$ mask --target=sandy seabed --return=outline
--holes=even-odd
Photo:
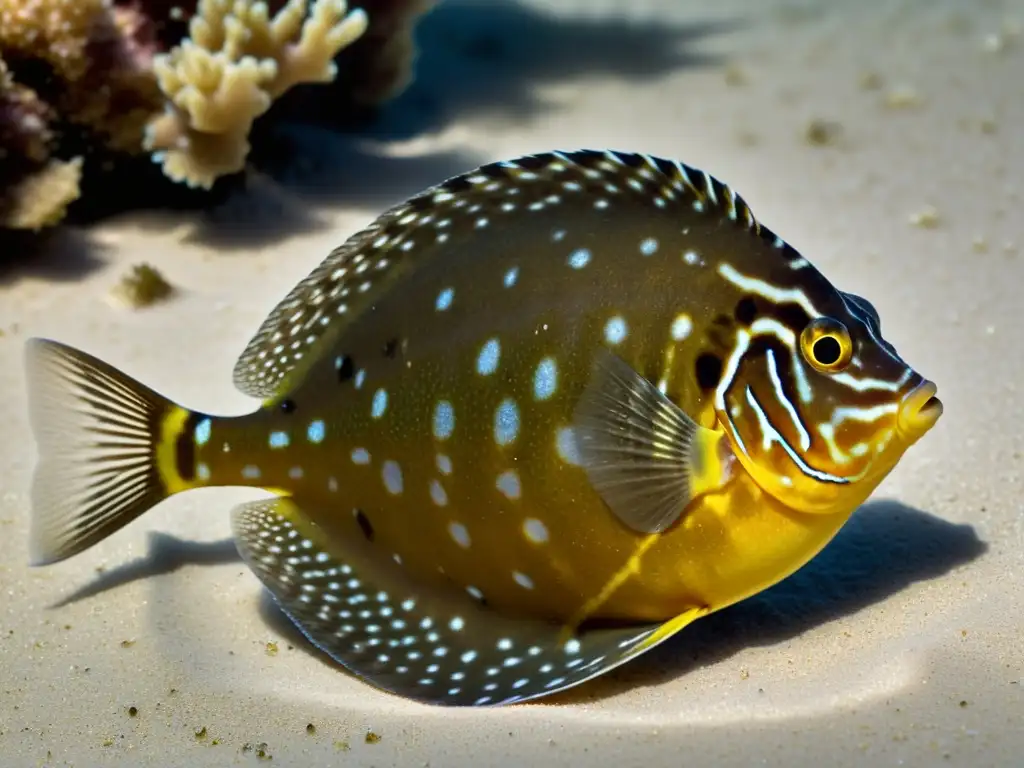
[[[1024,482],[1024,356],[1019,320],[1024,272],[1024,46],[1022,1],[754,0],[496,2],[450,4],[425,21],[421,81],[386,114],[376,135],[359,141],[308,130],[287,173],[255,176],[249,192],[210,212],[127,215],[87,230],[66,229],[40,254],[0,273],[0,760],[4,766],[224,765],[270,763],[283,766],[1019,765],[1024,749]],[[809,257],[838,287],[869,297],[881,314],[885,333],[910,363],[938,383],[946,414],[816,560],[770,591],[695,624],[649,655],[551,702],[489,710],[431,709],[381,693],[322,662],[261,595],[258,580],[239,563],[229,538],[229,508],[252,493],[214,490],[177,497],[101,545],[59,566],[33,571],[26,566],[32,443],[27,419],[22,362],[23,339],[42,334],[85,348],[185,403],[214,412],[243,412],[251,403],[231,387],[233,361],[272,305],[335,246],[393,202],[478,163],[547,148],[624,148],[682,159],[734,185],[760,219]],[[121,273],[140,259],[157,266],[180,291],[173,300],[132,314],[104,298]]]

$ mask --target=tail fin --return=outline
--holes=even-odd
[[[27,343],[26,362],[30,417],[39,453],[32,486],[31,565],[44,565],[63,560],[86,549],[125,526],[171,494],[158,466],[163,452],[165,426],[174,418],[185,420],[188,412],[111,366],[83,352],[49,340],[32,339]]]

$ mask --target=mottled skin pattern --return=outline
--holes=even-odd
[[[716,269],[722,263],[779,287],[797,287],[825,314],[842,320],[855,336],[863,374],[895,381],[905,377],[906,365],[877,345],[829,282],[769,233],[756,234],[741,200],[736,221],[728,218],[732,197],[721,185],[712,188],[719,205],[709,200],[706,177],[692,172],[693,189],[682,184],[678,165],[661,169],[636,156],[621,162],[596,153],[538,179],[518,180],[516,167],[483,171],[477,184],[457,181],[447,185],[462,205],[411,203],[399,212],[423,210],[410,225],[384,225],[388,245],[357,250],[340,263],[362,254],[368,270],[341,278],[354,290],[365,276],[390,281],[385,291],[371,286],[372,310],[354,311],[325,348],[313,347],[306,366],[259,417],[215,424],[209,450],[196,455],[210,465],[212,485],[238,482],[241,461],[259,464],[261,484],[285,489],[323,525],[339,527],[343,538],[362,536],[352,509],[361,509],[383,558],[397,553],[408,570],[425,583],[477,589],[495,610],[560,619],[574,617],[625,565],[643,538],[611,515],[579,466],[559,455],[557,433],[568,425],[597,350],[608,346],[704,426],[720,427],[714,404],[715,371],[728,361],[738,330],[763,317],[803,326],[809,319],[796,303],[776,305],[724,279]],[[798,568],[825,544],[892,465],[888,461],[873,478],[862,480],[848,502],[834,495],[826,514],[800,515],[795,491],[768,497],[746,472],[735,472],[719,492],[702,498],[643,556],[640,569],[590,613],[591,618],[664,620],[694,606],[721,607],[758,591]],[[804,365],[815,399],[804,406],[807,423],[827,421],[834,407],[861,404],[859,394]],[[769,333],[768,344],[745,357],[728,392],[729,405],[747,383],[772,406],[763,350],[783,343]],[[495,441],[495,413],[506,397],[517,403],[520,423],[518,437],[506,446]],[[533,389],[538,365],[547,358],[557,365],[557,387],[547,400],[538,400]],[[431,427],[438,400],[451,402],[456,422],[450,438],[439,440]],[[778,449],[755,457],[783,477],[800,474]],[[485,376],[478,371],[482,348],[491,339],[501,344],[495,371]],[[382,479],[384,461],[394,461],[401,471],[401,492],[389,491]],[[756,443],[757,421],[742,413],[732,420],[747,443]],[[520,496],[510,499],[496,484],[510,470],[519,477]],[[523,534],[527,519],[541,520],[549,539],[539,544]],[[807,454],[809,463],[839,473],[819,443]],[[313,444],[304,437],[310,420],[326,422],[324,442]],[[288,449],[265,450],[270,430],[292,435]],[[610,319],[625,321],[625,336],[615,345],[605,335]],[[339,377],[337,358],[347,358],[366,378]],[[682,314],[693,326],[685,338],[673,338],[673,325]],[[448,531],[453,522],[465,527],[470,544],[462,547]],[[372,406],[378,389],[387,394],[387,408],[375,419]],[[218,440],[253,448],[219,454]],[[350,454],[363,447],[370,462],[356,465]],[[451,304],[439,311],[438,298],[452,288]],[[437,455],[450,458],[451,474],[439,470]],[[443,487],[443,506],[431,493],[432,482]],[[789,368],[791,355],[783,350],[778,359]],[[277,405],[282,398],[295,405],[286,412]],[[538,211],[528,206],[558,196]],[[375,268],[387,258],[390,272]],[[303,479],[288,476],[297,466]]]
[[[482,706],[517,702],[563,690],[626,662],[700,617],[775,584],[814,556],[941,413],[934,389],[882,340],[876,312],[864,299],[839,292],[799,254],[759,223],[733,191],[693,168],[648,156],[588,151],[540,155],[489,165],[424,192],[385,214],[335,251],[272,312],[235,367],[235,383],[265,404],[250,416],[210,417],[174,404],[104,362],[54,342],[35,340],[29,346],[33,425],[41,447],[33,493],[33,556],[39,564],[66,558],[106,537],[173,493],[210,485],[251,485],[275,491],[281,498],[241,506],[232,514],[236,541],[244,559],[301,629],[323,650],[377,686],[424,702]],[[620,479],[642,477],[647,490],[664,487],[670,525],[652,529],[596,468],[597,456],[610,456]],[[599,374],[608,358],[630,379],[618,390]],[[686,429],[667,429],[636,414],[668,414]],[[621,440],[626,422],[639,426],[640,442]]]

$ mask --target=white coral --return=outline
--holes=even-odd
[[[160,88],[169,101],[166,111],[149,123],[145,144],[170,178],[195,186],[210,187],[219,176],[242,170],[249,148],[247,137],[254,120],[268,110],[273,100],[298,83],[330,82],[336,75],[335,55],[365,33],[369,21],[362,9],[348,10],[346,0],[314,0],[307,18],[307,0],[291,0],[271,19],[266,2],[255,0],[201,0],[189,26],[190,37],[166,55],[154,57],[154,68]]]

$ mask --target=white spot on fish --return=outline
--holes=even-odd
[[[484,596],[481,590],[474,586],[471,585],[466,588],[466,590],[471,596],[480,601],[484,601]]]
[[[513,578],[522,588],[531,590],[534,588],[534,584],[531,578],[525,574],[515,571],[513,574]]]
[[[519,271],[518,267],[513,267],[506,272],[503,279],[503,283],[506,288],[514,286],[517,280]]]
[[[458,545],[463,548],[469,548],[471,544],[471,538],[465,526],[460,523],[453,522],[448,525],[449,534]]]
[[[500,357],[500,341],[496,338],[492,338],[484,344],[478,356],[476,365],[477,371],[480,375],[485,376],[492,374],[496,371]]]
[[[259,467],[252,465],[247,465],[243,467],[241,474],[243,478],[253,480],[260,479],[261,473]]]
[[[209,441],[211,433],[211,421],[209,418],[205,418],[196,425],[194,432],[194,441],[197,446],[203,446]]]
[[[605,339],[609,344],[616,345],[622,342],[626,337],[628,333],[628,328],[624,319],[620,316],[615,316],[606,323],[604,330]]]
[[[331,476],[328,480],[328,490],[333,493],[337,492],[339,487],[337,479]]]
[[[303,469],[297,466],[291,468],[288,474],[290,479],[297,480],[301,479],[303,476]]]
[[[673,321],[671,328],[671,335],[674,341],[681,341],[687,338],[692,331],[693,325],[691,318],[685,314],[679,314]]]
[[[515,441],[518,436],[520,425],[520,417],[518,408],[514,400],[506,397],[499,405],[495,413],[494,431],[495,441],[501,446],[507,445]]]
[[[700,261],[699,254],[692,250],[687,250],[683,255],[683,259],[685,263],[691,266],[697,265]]]
[[[543,522],[535,518],[527,518],[523,525],[523,531],[526,538],[536,544],[545,543],[549,540],[549,533],[547,528]]]
[[[398,495],[402,493],[403,489],[403,478],[401,469],[398,463],[392,460],[388,460],[384,462],[382,469],[382,475],[385,487],[391,495]]]
[[[439,440],[444,440],[450,437],[453,432],[455,424],[455,416],[453,406],[449,401],[441,400],[436,405],[433,417],[433,432],[435,437]]]
[[[566,642],[564,646],[564,649],[567,654],[574,655],[580,652],[581,646],[579,639],[573,638]]]
[[[564,229],[561,229],[553,231],[552,236],[552,242],[561,242],[565,237],[567,233]]]
[[[557,388],[557,365],[553,357],[545,357],[539,364],[536,370],[534,378],[534,395],[537,400],[546,400],[554,394]]]
[[[205,481],[209,480],[211,475],[209,466],[205,463],[201,462],[196,465],[196,475],[200,481]]]
[[[658,250],[659,244],[655,238],[649,237],[640,242],[640,251],[643,256],[651,256]]]
[[[450,457],[444,454],[438,454],[436,457],[436,464],[439,471],[445,475],[450,475],[452,471],[452,463]]]
[[[521,482],[518,473],[514,470],[507,470],[499,475],[496,484],[498,490],[509,499],[515,500],[520,498],[521,494]]]
[[[437,300],[434,304],[434,308],[439,312],[443,312],[446,309],[452,306],[452,301],[455,297],[455,288],[446,288],[437,295]]]
[[[371,414],[372,418],[377,419],[381,417],[386,410],[388,402],[388,394],[382,387],[375,392],[372,402]]]
[[[477,652],[473,650],[467,650],[460,656],[461,660],[464,664],[468,664],[474,661],[477,657]],[[454,676],[453,674],[453,679],[455,679]]]
[[[464,628],[465,624],[464,620],[460,616],[455,616],[450,620],[449,624],[450,630],[458,632]]]
[[[311,422],[307,430],[307,438],[311,443],[318,444],[324,440],[325,436],[325,423],[321,420],[318,420]]]
[[[354,385],[357,390],[362,388],[364,381],[365,383],[366,374],[365,370],[359,370],[356,374],[354,378]]]
[[[274,449],[287,447],[290,441],[287,433],[282,431],[275,431],[270,434],[268,442],[270,448]]]
[[[448,498],[444,488],[438,480],[432,480],[430,484],[430,494],[433,501],[437,506],[446,506],[448,502]]]
[[[565,463],[578,466],[581,464],[581,459],[575,439],[574,433],[571,427],[562,427],[557,430],[556,435],[556,448],[559,456]]]
[[[585,267],[591,261],[591,252],[585,248],[581,248],[572,252],[568,259],[569,266],[577,270]]]
[[[370,461],[371,457],[368,451],[364,448],[359,447],[352,450],[351,457],[352,462],[359,465],[367,465]]]

